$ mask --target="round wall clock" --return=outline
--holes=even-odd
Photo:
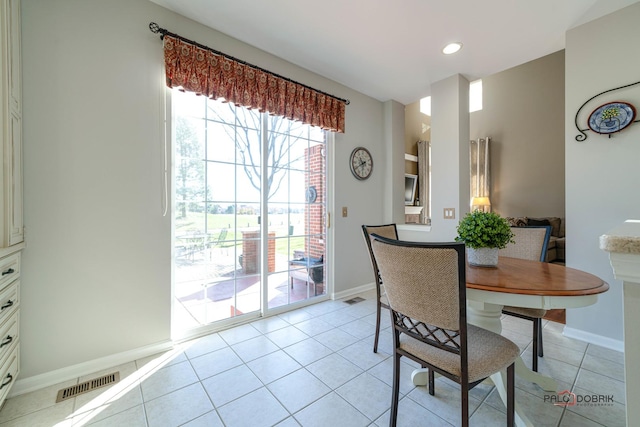
[[[305,199],[307,203],[313,203],[316,201],[317,197],[317,191],[315,186],[312,186],[308,187],[305,193]]]
[[[350,168],[352,173],[357,179],[362,180],[369,178],[372,172],[373,168],[373,162],[372,157],[370,153],[366,148],[362,147],[356,147],[352,152],[350,158]]]

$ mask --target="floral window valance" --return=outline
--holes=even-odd
[[[214,99],[222,98],[237,105],[285,117],[327,130],[344,133],[345,123],[345,101],[276,75],[267,71],[193,44],[172,35],[164,34],[164,48],[166,79],[167,86],[171,88],[175,87]]]

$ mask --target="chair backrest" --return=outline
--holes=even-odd
[[[515,243],[509,243],[506,248],[499,250],[499,255],[508,257],[524,259],[545,262],[546,258],[548,244],[552,228],[551,226],[526,226],[524,227],[511,227],[511,230],[515,235],[513,239]]]
[[[376,234],[385,238],[397,240],[398,238],[397,227],[395,223],[382,225],[362,225],[363,236],[368,249],[373,270],[376,282],[382,284],[378,268],[372,249],[371,242],[371,234]]]
[[[410,242],[386,239],[374,234],[372,238],[372,247],[387,294],[390,306],[393,311],[425,324],[451,331],[461,331],[461,338],[466,339],[466,292],[465,247],[463,243],[438,243]]]

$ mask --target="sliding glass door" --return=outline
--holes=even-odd
[[[174,155],[173,182],[174,275],[173,328],[177,335],[217,322],[223,322],[242,316],[258,316],[268,311],[326,295],[325,267],[326,237],[324,222],[326,207],[326,133],[316,128],[221,102],[174,90],[172,94],[172,114]]]

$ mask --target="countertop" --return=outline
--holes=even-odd
[[[640,255],[640,220],[627,220],[621,225],[613,229],[600,237],[600,249],[610,252],[636,254]]]

